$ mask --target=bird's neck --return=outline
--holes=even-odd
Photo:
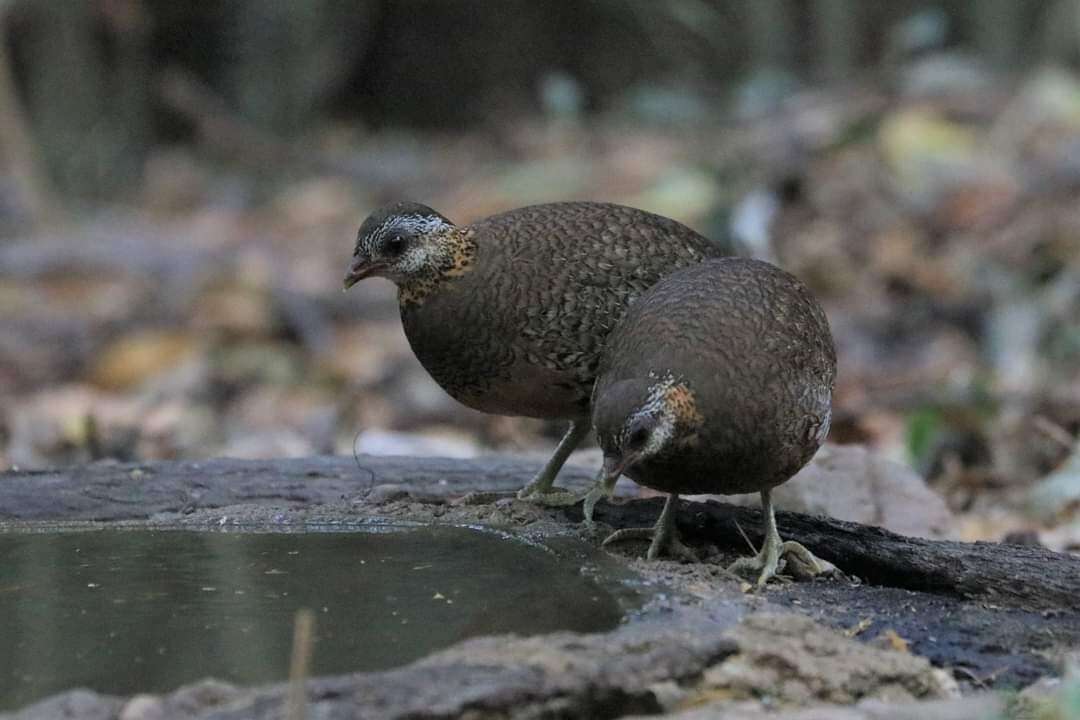
[[[426,240],[426,257],[422,269],[412,274],[405,280],[398,283],[398,294],[399,302],[403,307],[424,302],[429,296],[450,282],[465,275],[473,269],[476,256],[476,244],[473,230],[451,226]]]

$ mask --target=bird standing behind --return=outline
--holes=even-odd
[[[589,431],[590,398],[606,337],[632,302],[665,275],[721,253],[709,240],[676,221],[629,207],[602,203],[570,202],[522,207],[459,227],[428,206],[403,202],[376,210],[361,226],[344,284],[346,289],[367,276],[381,276],[396,283],[404,331],[418,360],[445,391],[467,406],[488,413],[570,421],[570,427],[547,464],[518,495],[547,504],[568,504],[581,498],[552,486],[556,475],[570,453]]]
[[[755,558],[738,560],[732,569],[754,568],[760,586],[776,573],[781,554],[794,556],[815,573],[828,567],[797,543],[779,541],[771,500],[771,489],[792,477],[817,451],[829,430],[836,358],[826,315],[807,287],[787,272],[761,261],[737,258],[713,259],[667,276],[636,301],[609,337],[594,392],[593,420],[604,455],[604,480],[586,499],[585,515],[589,521],[597,498],[609,493],[622,473],[644,486],[670,494],[655,529],[631,529],[615,532],[605,543],[631,538],[650,537],[649,559],[666,549],[690,558],[694,554],[680,542],[673,523],[678,494],[760,492],[766,528],[765,544]]]

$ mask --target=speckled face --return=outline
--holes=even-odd
[[[661,383],[651,386],[649,395],[645,403],[627,418],[618,436],[618,444],[624,453],[636,453],[640,459],[657,454],[668,444],[674,435],[676,419],[672,409],[667,402],[666,389]]]
[[[662,377],[651,378],[642,398],[640,389],[636,390],[630,383],[613,389],[614,393],[625,397],[597,398],[597,427],[598,439],[605,455],[605,466],[610,474],[623,472],[642,460],[660,455],[676,445],[692,442],[702,418],[696,408],[692,391],[683,383],[676,381],[670,374]],[[636,400],[625,395],[636,395]]]
[[[436,267],[445,250],[440,245],[439,238],[455,226],[444,217],[426,206],[409,203],[401,203],[377,211],[367,218],[359,230],[351,264],[344,281],[346,289],[362,279],[371,276],[386,277],[400,285],[418,276],[435,274],[440,268]]]

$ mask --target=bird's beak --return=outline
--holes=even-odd
[[[383,264],[358,255],[353,260],[343,280],[343,287],[346,291],[361,280],[378,272],[384,268]]]
[[[613,483],[619,478],[632,462],[633,458],[613,455],[605,455],[603,463],[603,471],[604,481],[608,483]]]

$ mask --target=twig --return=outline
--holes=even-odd
[[[1059,424],[1043,415],[1036,415],[1032,420],[1034,427],[1050,439],[1058,443],[1067,449],[1071,449],[1074,445],[1074,440],[1071,434]]]
[[[359,470],[369,473],[370,482],[366,490],[361,495],[366,498],[371,492],[375,485],[376,479],[376,474],[374,470],[361,464],[357,447],[357,445],[362,431],[357,431],[352,444],[352,450],[354,462]]]
[[[306,683],[310,673],[310,667],[313,649],[314,625],[315,621],[314,614],[309,608],[301,608],[295,613],[294,632],[287,700],[286,719],[291,720],[304,720],[306,713]]]
[[[752,554],[757,555],[758,550],[751,541],[737,520],[735,522],[735,526],[741,536],[748,546]]]

